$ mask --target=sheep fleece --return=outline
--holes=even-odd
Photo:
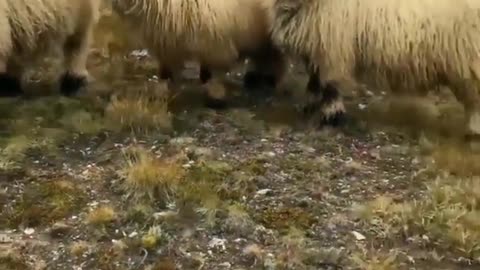
[[[299,55],[308,57],[319,70],[323,80],[334,79],[346,75],[356,75],[362,82],[373,83],[381,87],[423,90],[430,88],[440,82],[456,82],[478,76],[473,63],[480,58],[480,1],[474,0],[356,0],[276,0],[270,14],[273,20],[272,33],[275,43]]]
[[[272,0],[179,0],[175,1],[153,0],[113,0],[113,8],[121,15],[133,24],[144,39],[148,46],[161,62],[167,65],[177,65],[186,60],[194,60],[214,66],[223,68],[227,67],[243,53],[253,52],[269,40],[268,5]]]
[[[101,0],[0,0],[0,58],[19,57],[23,57],[23,60],[28,60],[39,53],[59,45],[63,46],[64,42],[69,38],[79,35],[78,42],[83,42],[82,38],[89,38],[89,34],[93,26],[98,19],[99,5]]]

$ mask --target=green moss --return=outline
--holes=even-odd
[[[13,253],[8,253],[7,251],[4,255],[1,251],[0,254],[0,269],[17,270],[22,270],[29,269],[29,266],[23,261],[21,257]]]
[[[266,160],[259,158],[256,158],[248,160],[247,161],[243,163],[240,169],[242,171],[249,174],[256,175],[263,175],[265,174],[267,170],[265,166],[264,165],[266,162]]]
[[[126,220],[135,223],[140,223],[144,224],[148,222],[148,220],[152,217],[154,210],[149,206],[145,204],[137,204],[132,207],[128,209],[127,213]]]
[[[66,217],[74,211],[82,206],[85,201],[86,197],[85,193],[72,182],[64,179],[53,180],[45,183],[35,184],[27,186],[19,201],[13,206],[13,210],[1,215],[7,226],[15,228],[21,224],[31,227],[48,224]]]
[[[272,209],[268,209],[264,211],[260,214],[258,218],[265,226],[269,228],[280,229],[287,229],[291,227],[296,227],[304,229],[309,228],[315,221],[315,217],[311,214],[307,212],[303,209],[298,207],[282,207],[284,208]]]

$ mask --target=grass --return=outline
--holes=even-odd
[[[21,225],[28,227],[52,224],[56,221],[67,217],[75,211],[79,209],[86,198],[86,196],[82,189],[72,181],[68,179],[55,179],[50,181],[40,181],[33,183],[26,187],[19,201],[14,204],[12,208],[8,209],[1,214],[2,220],[1,227],[14,227]]]
[[[118,219],[118,215],[112,206],[105,205],[94,209],[89,212],[86,218],[87,225],[88,224],[97,226],[101,225],[105,225],[110,223]]]
[[[124,178],[124,189],[133,197],[140,200],[145,199],[151,201],[160,200],[164,202],[172,201],[177,190],[185,173],[182,165],[175,159],[158,158],[146,150],[141,148],[136,148],[130,151],[133,156],[125,158],[125,167],[119,172]]]
[[[424,235],[428,238],[428,242],[442,249],[455,251],[468,258],[477,258],[480,254],[480,216],[479,212],[480,194],[480,181],[478,177],[470,178],[458,178],[450,176],[443,178],[439,178],[433,182],[427,184],[427,190],[423,199],[409,202],[396,203],[389,196],[381,196],[369,203],[359,207],[354,211],[361,220],[369,224],[376,235],[386,238],[404,235],[408,237],[420,237]]]
[[[172,116],[168,110],[169,98],[166,86],[159,85],[155,85],[153,90],[148,88],[154,92],[157,90],[158,95],[153,97],[140,93],[135,96],[118,97],[114,96],[105,110],[106,123],[109,128],[115,131],[132,131],[136,133],[145,133],[153,130],[168,131],[172,130]]]
[[[88,242],[80,240],[80,241],[73,242],[69,247],[69,252],[75,257],[79,257],[83,256],[86,252],[88,252],[90,248],[90,244]]]
[[[28,266],[25,261],[17,251],[11,250],[4,250],[0,249],[0,269],[19,270],[23,269],[27,269]]]
[[[160,226],[155,225],[155,226],[150,227],[146,234],[142,236],[142,246],[147,249],[153,249],[159,245],[164,244],[168,242],[168,238]]]
[[[353,261],[358,268],[368,270],[393,270],[402,269],[398,265],[397,260],[396,262],[397,256],[396,254],[383,254],[376,252],[366,252],[358,254],[358,253],[353,255],[351,260]]]

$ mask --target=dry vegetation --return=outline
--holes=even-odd
[[[31,82],[33,97],[26,99],[4,99],[0,101],[0,151],[0,269],[372,269],[479,269],[480,259],[480,154],[460,140],[461,107],[441,92],[436,99],[387,99],[380,94],[350,92],[346,98],[352,120],[342,129],[316,129],[297,113],[292,103],[300,104],[306,79],[301,68],[292,67],[292,98],[278,95],[271,99],[238,91],[236,71],[230,76],[236,108],[214,111],[202,106],[195,70],[187,67],[184,81],[178,86],[166,86],[155,81],[155,65],[151,58],[128,55],[127,37],[120,35],[122,27],[110,13],[105,12],[98,28],[89,66],[96,79],[85,95],[72,99],[44,93],[40,83]],[[50,66],[37,72],[48,77]]]

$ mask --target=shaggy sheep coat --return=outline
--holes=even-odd
[[[239,59],[246,56],[253,57],[254,64],[263,67],[266,63],[280,74],[284,67],[282,58],[279,54],[273,53],[269,32],[270,24],[268,20],[268,4],[271,0],[130,0],[113,0],[113,8],[132,25],[144,40],[148,48],[156,57],[162,69],[170,70],[175,72],[182,68],[185,61],[196,61],[200,63],[207,69],[216,69],[222,72],[226,71]]]
[[[317,71],[324,87],[330,81],[353,76],[357,81],[380,88],[390,89],[397,93],[407,93],[411,91],[423,94],[427,91],[440,85],[446,85],[450,87],[458,99],[465,106],[470,130],[480,134],[480,123],[473,124],[480,115],[479,83],[480,71],[480,1],[472,0],[404,0],[400,1],[388,0],[275,0],[271,14],[273,21],[272,33],[275,43],[296,54],[307,58]]]
[[[89,74],[86,69],[86,64],[92,29],[98,18],[100,0],[1,0],[0,5],[0,73],[17,77],[21,76],[24,69],[30,64],[55,48],[60,48],[64,51],[66,73],[79,77],[85,77]]]

